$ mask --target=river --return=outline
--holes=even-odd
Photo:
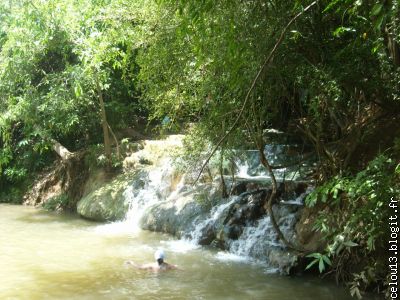
[[[228,254],[211,249],[193,247],[189,244],[174,239],[170,236],[141,230],[130,232],[129,228],[121,228],[123,224],[100,225],[80,218],[74,215],[52,213],[26,206],[16,206],[1,204],[0,209],[0,279],[0,299],[267,299],[272,300],[319,299],[352,299],[344,289],[317,278],[296,277],[292,278],[270,274],[268,269]],[[153,252],[159,248],[164,248],[169,262],[179,265],[183,269],[164,273],[155,273],[133,269],[123,265],[127,259],[140,263],[153,261]]]

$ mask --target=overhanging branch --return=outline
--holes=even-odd
[[[292,24],[298,18],[316,4],[319,1],[315,1],[308,5],[305,9],[294,16],[288,23],[284,28],[279,37],[277,41],[262,65],[255,77],[247,93],[241,108],[234,122],[230,128],[222,137],[215,146],[203,164],[198,175],[193,183],[196,184],[204,170],[205,167],[209,162],[212,157],[223,142],[232,132],[236,127],[238,125],[239,121],[242,116],[251,94],[254,88],[262,73],[269,64],[273,57],[277,49],[283,41],[285,35],[287,31]]]

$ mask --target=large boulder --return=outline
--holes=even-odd
[[[108,183],[84,196],[77,204],[77,212],[83,217],[91,220],[100,221],[112,221],[121,220],[124,218],[129,207],[128,201],[125,197],[124,193],[129,184],[132,182],[136,174],[123,174],[118,176]]]
[[[295,228],[297,239],[299,243],[305,251],[310,252],[319,252],[323,250],[326,246],[326,242],[321,233],[314,230],[313,226],[318,215],[318,208],[310,208],[306,207],[301,210],[299,221],[296,224]]]
[[[205,215],[209,209],[205,203],[198,199],[205,196],[208,191],[201,187],[194,189],[188,188],[187,190],[183,190],[177,193],[175,197],[170,198],[165,201],[160,202],[152,206],[145,212],[140,221],[140,225],[142,229],[168,233],[181,238],[185,233],[190,231],[194,228],[194,224],[193,220],[200,219],[205,216]]]

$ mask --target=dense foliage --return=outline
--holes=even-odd
[[[311,266],[317,261],[321,272],[329,268],[335,272],[338,278],[351,283],[352,294],[359,296],[366,287],[381,287],[386,281],[387,269],[384,256],[388,231],[386,227],[390,198],[399,196],[399,177],[393,173],[399,161],[399,149],[394,146],[396,137],[400,134],[398,125],[400,108],[400,40],[399,3],[395,1],[376,2],[348,1],[320,1],[309,11],[297,19],[286,33],[283,41],[268,64],[263,65],[286,25],[307,4],[276,1],[161,1],[159,15],[145,22],[157,30],[147,31],[146,49],[139,54],[141,69],[139,76],[145,92],[144,97],[152,105],[152,117],[160,119],[168,118],[167,126],[177,126],[193,122],[189,142],[192,154],[205,140],[214,145],[229,131],[220,148],[261,147],[267,142],[264,132],[267,128],[278,128],[316,150],[319,162],[316,178],[320,185],[308,202],[311,207],[317,202],[322,208],[314,229],[323,232],[329,246],[326,253],[311,253]],[[339,248],[337,238],[344,238]],[[255,76],[262,67],[260,77]],[[241,117],[236,126],[237,115]]]
[[[204,149],[218,145],[219,150],[247,148],[263,149],[268,140],[265,131],[270,128],[278,129],[317,153],[318,165],[314,176],[319,187],[308,200],[309,205],[322,207],[315,229],[324,233],[328,246],[326,253],[311,254],[322,271],[328,267],[346,281],[353,282],[352,292],[357,295],[366,286],[382,286],[386,274],[378,258],[384,246],[387,201],[399,195],[399,179],[395,172],[400,155],[395,139],[399,136],[400,88],[400,5],[398,1],[323,0],[319,1],[296,1],[128,0],[77,1],[57,0],[19,0],[0,4],[0,189],[8,194],[32,174],[56,158],[49,148],[54,139],[74,152],[102,141],[99,97],[104,96],[109,126],[117,129],[135,125],[138,115],[159,124],[161,129],[187,132],[188,157],[194,164],[204,158]],[[360,270],[348,263],[358,257],[369,257]]]
[[[307,199],[307,204],[311,207],[319,205],[323,208],[314,226],[316,230],[322,232],[328,243],[325,253],[310,254],[314,259],[309,266],[318,262],[321,271],[325,270],[325,265],[329,266],[335,271],[336,279],[349,282],[352,295],[357,295],[360,299],[362,290],[377,282],[390,282],[387,270],[388,253],[386,249],[390,234],[387,223],[392,213],[392,209],[388,204],[400,194],[400,170],[395,171],[396,163],[386,155],[382,154],[370,162],[366,168],[353,176],[336,176],[314,191]]]
[[[135,62],[135,49],[131,47],[130,31],[132,27],[129,15],[115,13],[116,8],[106,1],[97,3],[90,1],[71,2],[67,1],[10,1],[10,7],[3,1],[0,7],[0,30],[1,34],[0,45],[0,112],[0,187],[3,192],[12,182],[13,186],[26,179],[30,173],[40,169],[54,159],[51,149],[52,140],[57,140],[70,150],[75,151],[91,144],[101,142],[101,131],[100,107],[98,99],[98,86],[102,91],[110,126],[115,129],[128,127],[135,124],[136,115],[146,115],[138,100],[139,93],[136,84],[137,66]]]

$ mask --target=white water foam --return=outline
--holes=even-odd
[[[245,256],[238,255],[230,252],[223,251],[219,251],[215,256],[216,259],[222,261],[226,261],[243,262],[247,262],[245,263],[251,262],[251,259],[249,257]]]
[[[182,239],[180,240],[176,240],[160,241],[161,246],[162,245],[168,250],[172,252],[181,253],[186,253],[196,249],[200,248],[200,245],[194,244],[193,242],[189,240]]]
[[[239,239],[232,241],[230,245],[230,251],[235,254],[240,256],[251,257],[263,257],[265,253],[265,247],[272,246],[272,247],[281,245],[276,242],[276,234],[272,227],[272,224],[269,216],[266,216],[258,221],[255,226],[247,226],[244,230]]]
[[[213,207],[210,214],[210,217],[204,220],[197,224],[195,228],[191,234],[191,242],[195,244],[198,244],[201,238],[203,231],[207,226],[212,225],[213,225],[226,210],[230,208],[232,204],[236,202],[238,198],[237,196],[233,196],[235,197],[231,197],[230,201]]]
[[[307,195],[311,193],[315,188],[312,186],[308,186],[305,192],[304,192],[294,199],[286,201],[281,201],[282,204],[288,204],[297,205],[301,206],[304,205],[304,201]]]
[[[160,167],[156,167],[149,170],[144,173],[144,177],[140,179],[145,181],[144,186],[137,190],[133,184],[127,187],[123,194],[125,198],[125,203],[129,203],[129,208],[124,220],[106,224],[95,227],[95,232],[98,233],[108,235],[119,235],[117,234],[126,235],[135,235],[140,231],[139,222],[144,213],[147,208],[168,197],[170,185],[169,179],[172,172],[171,163],[169,160],[165,160]]]
[[[113,235],[120,234],[135,234],[140,231],[139,222],[146,209],[160,201],[168,199],[177,199],[182,195],[182,191],[188,188],[183,177],[174,191],[171,191],[171,186],[173,170],[170,160],[166,160],[158,167],[153,167],[145,172],[142,178],[144,184],[139,189],[133,185],[129,186],[124,193],[126,203],[129,203],[129,210],[124,221],[98,226],[95,230],[100,233]],[[265,259],[271,249],[284,248],[283,244],[279,242],[268,215],[251,225],[244,227],[243,231],[237,240],[231,240],[229,243],[229,252],[218,252],[215,256],[217,260],[226,261],[245,262],[261,264],[266,264]],[[223,216],[232,205],[237,202],[239,196],[233,196],[226,202],[212,208],[209,217],[197,223],[193,231],[189,233],[190,237],[185,239],[160,241],[160,244],[169,251],[179,253],[186,253],[199,248],[199,242],[208,226],[214,226]],[[256,162],[244,162],[238,165],[238,172],[236,176],[253,180],[268,180],[269,176],[262,174],[255,176],[249,175]],[[293,229],[294,214],[290,213],[278,221],[282,232],[289,232]],[[301,204],[309,190],[295,199],[285,202],[288,204]],[[276,270],[267,265],[269,268],[267,272],[276,272]],[[284,173],[285,169],[280,170]]]

